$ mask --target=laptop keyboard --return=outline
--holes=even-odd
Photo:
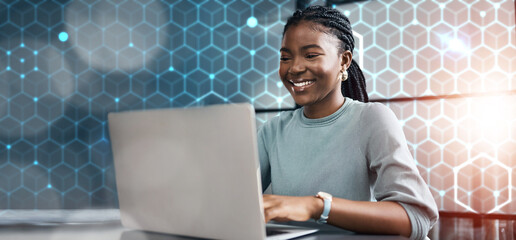
[[[266,228],[266,234],[267,236],[271,236],[287,233],[289,232],[281,230],[276,229],[272,229]]]

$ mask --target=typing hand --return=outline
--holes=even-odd
[[[319,218],[322,212],[323,208],[323,201],[320,199],[313,196],[296,197],[288,196],[272,195],[264,194],[263,197],[264,208],[265,222],[272,220],[281,222],[292,221],[306,221],[312,218]]]

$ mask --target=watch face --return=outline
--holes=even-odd
[[[332,195],[325,192],[319,192],[317,195],[324,199],[331,199],[332,197]]]

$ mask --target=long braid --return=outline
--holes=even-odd
[[[307,21],[317,23],[325,27],[326,28],[319,27],[316,23],[313,27],[320,31],[333,35],[339,39],[341,43],[338,48],[340,54],[347,50],[353,53],[354,45],[354,41],[351,24],[348,18],[337,10],[321,6],[311,6],[303,10],[298,10],[288,19],[283,32],[283,36],[289,27],[297,24],[302,21]],[[341,83],[341,89],[343,96],[349,97],[356,100],[364,102],[368,102],[368,95],[367,95],[365,78],[360,68],[356,62],[353,60],[348,70],[349,79]]]

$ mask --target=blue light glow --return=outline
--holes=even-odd
[[[64,32],[60,32],[58,36],[60,41],[63,42],[67,41],[69,37],[68,34],[69,33]]]
[[[251,50],[250,53],[251,56],[254,56],[256,52],[255,50]]]
[[[48,183],[47,188],[51,189],[49,188],[52,188],[52,186],[53,185],[49,184]]]
[[[21,79],[24,79],[26,77],[24,76],[26,75],[22,74],[20,75]]]
[[[119,102],[119,98],[115,98],[115,102],[119,103],[117,102]]]
[[[6,147],[7,149],[11,149],[11,145],[7,145]]]
[[[276,84],[278,88],[279,88],[283,87],[283,83],[280,81],[279,80]]]
[[[23,58],[21,58],[20,61],[22,63],[24,63],[25,59]]]
[[[36,98],[35,96],[33,99],[34,102],[37,102],[38,100],[37,96]]]
[[[252,28],[256,27],[258,24],[258,20],[253,16],[251,17],[249,17],[247,21],[247,25]]]
[[[174,69],[171,65],[169,68],[169,71],[174,71]]]
[[[209,78],[213,80],[215,76],[214,74],[210,74],[209,77]]]
[[[445,195],[445,191],[441,190],[440,192],[439,190],[439,194],[441,197]]]
[[[38,165],[38,161],[36,159],[34,162],[34,165]]]

